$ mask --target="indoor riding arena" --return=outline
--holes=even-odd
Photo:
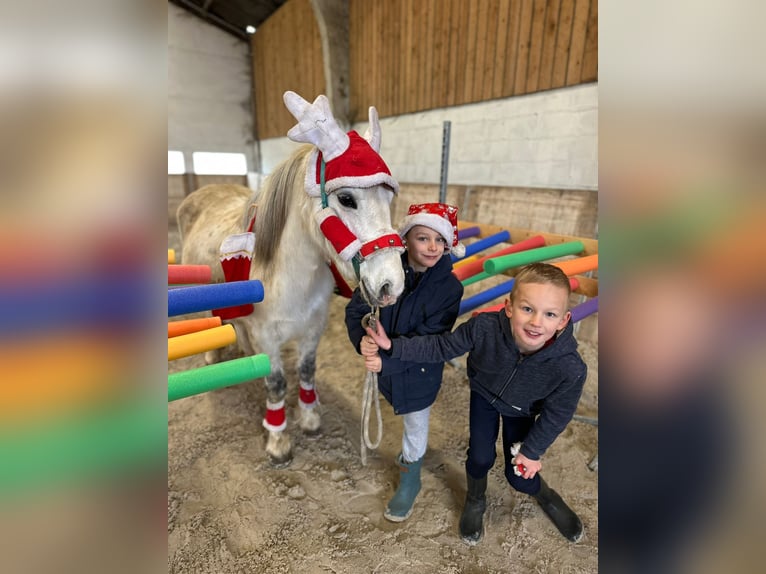
[[[466,0],[430,1],[296,0],[244,3],[230,0],[208,3],[177,1],[169,2],[168,199],[169,398],[168,411],[168,571],[175,573],[524,573],[539,572],[594,573],[598,568],[598,97],[598,3],[594,0],[525,2]],[[317,125],[337,124],[341,138],[353,129],[377,150],[400,188],[391,200],[387,227],[395,231],[411,204],[442,202],[458,207],[458,235],[467,253],[452,264],[465,288],[456,327],[481,312],[496,313],[508,295],[515,273],[528,262],[543,261],[562,267],[573,289],[568,301],[579,352],[588,370],[574,417],[542,457],[544,478],[580,517],[584,534],[576,544],[564,538],[532,497],[512,490],[504,475],[502,440],[497,442],[497,459],[488,476],[483,536],[475,547],[462,542],[458,526],[465,499],[470,395],[466,354],[445,363],[441,389],[431,411],[428,445],[421,470],[421,489],[408,520],[392,523],[382,516],[398,484],[402,423],[389,403],[375,392],[367,421],[363,415],[368,374],[347,333],[344,314],[348,299],[341,284],[321,296],[328,274],[323,261],[307,262],[311,251],[338,247],[313,236],[314,218],[292,223],[304,213],[285,198],[284,238],[271,248],[275,262],[233,283],[221,261],[251,264],[247,248],[225,258],[214,230],[183,233],[184,219],[205,211],[211,225],[225,221],[223,198],[193,203],[194,192],[208,185],[241,186],[243,202],[230,233],[242,239],[258,217],[265,218],[266,189],[283,163],[305,142],[333,157],[316,130],[290,130],[307,116],[325,114]],[[274,329],[258,337],[280,341],[294,327],[299,339],[286,341],[277,357],[243,328],[244,319],[222,319],[213,311],[243,305],[253,309],[252,329]],[[266,384],[278,369],[286,386],[280,420],[272,419],[276,403]],[[363,261],[355,279],[348,257],[341,275],[350,287],[382,253]],[[302,333],[311,333],[329,311],[317,348],[306,350]],[[319,196],[302,193],[295,201],[322,209]],[[301,186],[315,175],[311,163],[294,177]],[[312,400],[313,424],[304,421],[305,400]],[[295,108],[288,108],[286,92],[297,93]],[[381,440],[375,449],[365,443],[364,434]],[[255,231],[255,251],[267,235]],[[289,307],[286,297],[307,291]]]

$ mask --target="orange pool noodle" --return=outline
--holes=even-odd
[[[173,249],[168,249],[168,264],[174,264],[176,263],[175,250]]]
[[[236,342],[236,334],[233,326],[227,323],[226,325],[175,337],[168,339],[168,359],[169,361],[219,348]]]
[[[212,317],[207,317],[175,321],[168,322],[168,338],[174,337],[217,327],[222,325],[220,317],[214,316]]]
[[[584,273],[598,268],[598,254],[593,254],[593,255],[582,257],[575,259],[551,263],[560,268],[568,276],[570,276]]]

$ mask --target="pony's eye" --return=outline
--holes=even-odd
[[[351,209],[356,209],[357,205],[355,200],[353,196],[349,194],[338,194],[338,200],[342,206]]]

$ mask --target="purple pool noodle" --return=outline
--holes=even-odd
[[[598,311],[598,297],[593,297],[578,305],[571,309],[571,321],[574,323]]]
[[[202,285],[168,290],[168,317],[225,307],[261,302],[264,297],[264,289],[260,280],[249,280],[218,284]]]
[[[458,239],[461,240],[468,238],[473,237],[480,235],[481,231],[477,225],[473,227],[464,228],[458,230]]]

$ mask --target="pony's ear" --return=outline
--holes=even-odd
[[[364,135],[364,137],[375,151],[379,153],[381,142],[381,133],[378,115],[376,108],[374,106],[370,106],[368,111],[369,121],[369,125]]]
[[[349,137],[338,125],[330,109],[329,101],[325,95],[319,95],[311,105],[295,92],[286,91],[283,96],[283,100],[287,108],[299,123],[287,132],[288,138],[294,141],[314,144],[322,151],[323,157],[328,162],[344,153],[349,145]]]

